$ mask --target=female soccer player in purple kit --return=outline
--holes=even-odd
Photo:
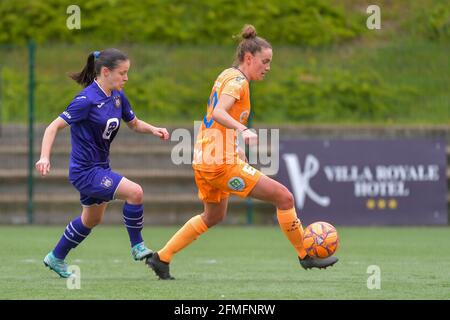
[[[71,76],[77,82],[85,87],[72,101],[63,113],[46,128],[43,138],[40,160],[36,164],[36,168],[43,177],[50,171],[50,154],[57,132],[67,126],[71,127],[71,148],[69,171],[69,180],[80,193],[80,201],[83,209],[81,215],[71,221],[67,226],[61,238],[55,247],[44,259],[44,264],[64,278],[69,277],[68,266],[64,260],[68,253],[89,235],[91,229],[101,222],[108,202],[114,199],[125,200],[123,211],[124,222],[128,232],[131,244],[131,253],[135,261],[144,259],[153,253],[144,244],[141,234],[143,226],[143,191],[140,185],[111,170],[109,163],[109,152],[110,146],[118,131],[122,119],[127,123],[128,127],[137,132],[152,134],[166,141],[169,137],[169,132],[164,128],[155,127],[139,119],[134,115],[129,102],[122,90],[128,79],[128,71],[130,67],[130,61],[126,55],[117,49],[107,49],[100,52],[96,51],[88,56],[87,63],[82,71]]]

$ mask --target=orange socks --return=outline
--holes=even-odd
[[[277,216],[279,224],[281,229],[288,239],[292,244],[297,252],[298,256],[303,259],[306,255],[306,252],[303,247],[303,228],[300,221],[297,216],[295,209],[296,208],[292,208],[287,210],[282,210],[277,208]]]
[[[186,222],[182,228],[178,230],[162,249],[157,252],[161,260],[168,263],[170,262],[174,254],[178,252],[187,246],[199,237],[200,235],[209,229],[202,219],[200,215],[197,215]],[[299,257],[303,258],[306,256],[306,252],[303,248],[303,229],[299,219],[297,217],[295,208],[285,210],[277,209],[277,216],[280,227],[283,232],[294,247]]]
[[[199,237],[200,235],[208,230],[207,226],[202,219],[200,215],[197,215],[189,220],[182,228],[178,230],[162,249],[158,251],[158,253],[160,260],[168,263],[172,260],[173,255],[187,246]]]

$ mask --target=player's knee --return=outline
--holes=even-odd
[[[91,228],[92,228],[98,225],[102,222],[103,216],[104,215],[100,215],[98,216],[92,217],[88,220],[90,220]]]
[[[223,221],[225,217],[225,213],[219,213],[215,214],[203,214],[202,217],[203,220],[208,227],[209,228],[213,227],[214,225],[218,224]]]
[[[282,186],[281,186],[278,193],[277,200],[277,208],[284,210],[290,209],[294,207],[294,198],[292,194],[286,187]]]
[[[103,215],[89,215],[91,216],[86,216],[82,217],[82,222],[84,226],[90,229],[91,229],[98,225],[102,222]]]
[[[127,200],[128,203],[133,204],[139,204],[143,203],[143,190],[141,186],[136,184],[131,191],[129,196]]]
[[[215,223],[213,224],[218,224],[222,222],[224,220],[225,216],[225,214],[219,214],[221,215],[217,215],[214,220]]]

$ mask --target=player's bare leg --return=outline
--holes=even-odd
[[[82,210],[81,218],[83,225],[91,229],[100,224],[103,218],[105,212],[106,210],[107,204],[106,202],[99,205],[95,205],[88,207],[83,207],[83,212]]]
[[[204,211],[201,215],[202,218],[206,225],[210,228],[224,220],[225,216],[226,217],[228,205],[228,198],[224,198],[226,199],[222,199],[219,203],[205,202],[204,203]]]

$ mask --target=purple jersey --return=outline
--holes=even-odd
[[[109,98],[105,93],[95,81],[79,93],[60,116],[64,120],[71,126],[71,140],[72,148],[70,158],[70,169],[78,170],[95,166],[109,166],[109,154],[110,146],[118,131],[121,119],[128,122],[135,118],[129,102],[123,93],[124,92],[113,90]]]

